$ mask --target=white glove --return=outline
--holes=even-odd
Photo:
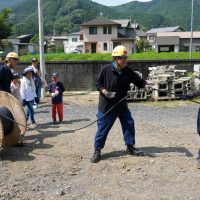
[[[54,97],[56,96],[56,93],[51,93],[51,96]]]
[[[59,91],[56,91],[55,93],[56,97],[59,93]]]

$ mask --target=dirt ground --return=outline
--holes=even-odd
[[[119,121],[116,122],[110,133],[105,147],[102,152],[103,156],[101,161],[97,164],[90,163],[90,159],[93,153],[93,142],[96,131],[96,124],[86,129],[75,132],[72,130],[81,127],[96,119],[98,95],[96,93],[78,95],[68,94],[64,99],[64,123],[61,125],[53,125],[51,119],[51,114],[50,99],[47,97],[36,112],[36,120],[39,126],[34,130],[28,131],[24,138],[27,144],[24,148],[10,148],[1,151],[0,172],[0,199],[5,200],[33,200],[63,200],[135,200],[200,200],[200,170],[196,169],[196,160],[197,152],[200,147],[200,141],[196,131],[196,119],[199,106],[191,103],[174,101],[170,102],[146,103],[130,103],[129,106],[135,121],[136,127],[136,145],[146,153],[146,157],[133,157],[125,154],[125,148]]]

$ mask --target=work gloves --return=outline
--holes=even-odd
[[[106,98],[110,99],[114,99],[116,95],[116,92],[110,92],[106,91],[103,93]]]

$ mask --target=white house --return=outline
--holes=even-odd
[[[83,52],[83,44],[84,44],[82,40],[82,34],[81,32],[78,32],[74,33],[68,34],[65,36],[55,36],[51,37],[50,42],[50,46],[54,46],[58,47],[60,46],[64,46],[64,52],[68,54],[76,50],[80,51],[78,52]]]

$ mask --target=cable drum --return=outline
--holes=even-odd
[[[9,117],[10,119],[14,120],[14,118],[12,114],[6,107],[0,106],[0,114],[3,114],[1,115],[0,116],[2,122],[4,133],[4,135],[9,135],[12,131],[14,127],[14,122],[8,119]],[[6,117],[2,116],[5,115]],[[6,118],[7,116],[8,118]]]

